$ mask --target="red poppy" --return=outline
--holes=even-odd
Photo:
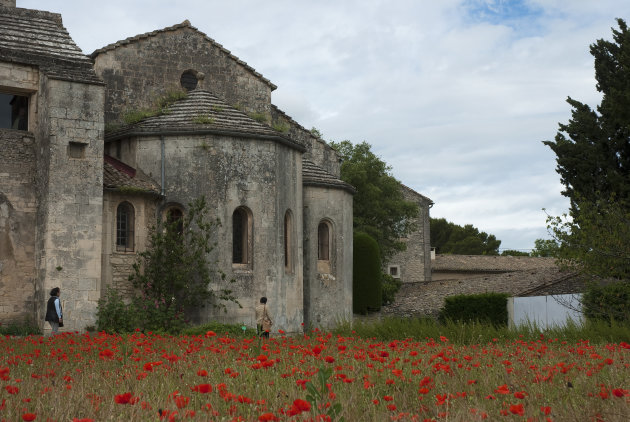
[[[176,405],[179,409],[183,408],[187,406],[190,400],[190,398],[185,396],[178,395],[174,397],[174,400]]]
[[[258,417],[258,421],[260,422],[273,421],[279,421],[279,419],[272,413],[264,413]]]
[[[32,421],[36,419],[36,414],[32,413],[24,413],[22,416],[22,420],[27,421]]]
[[[211,393],[213,389],[211,384],[200,384],[193,387],[192,386],[192,390],[201,393]]]
[[[545,415],[549,415],[551,412],[551,407],[549,406],[541,406],[540,408],[541,412]]]
[[[204,369],[200,369],[202,370],[197,371],[197,375],[200,376],[207,376],[208,374],[208,372]]]
[[[511,413],[516,414],[522,416],[524,415],[524,407],[522,403],[521,403],[514,405],[510,405],[509,410]]]
[[[527,393],[523,391],[519,391],[514,393],[514,397],[517,398],[522,399],[526,397]]]
[[[5,388],[5,389],[8,393],[13,395],[18,394],[19,390],[19,388],[15,386],[7,385]]]
[[[132,393],[128,392],[121,394],[115,396],[114,399],[117,404],[130,404],[132,400]]]
[[[331,356],[326,356],[325,359],[326,362],[329,363],[334,363],[335,359]]]
[[[505,384],[503,384],[495,389],[494,392],[499,394],[503,394],[505,395],[510,394],[510,391],[507,385]]]

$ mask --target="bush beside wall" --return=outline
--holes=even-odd
[[[508,322],[507,300],[510,295],[499,293],[483,293],[485,294],[467,295],[458,295],[445,298],[444,305],[439,314],[439,320],[442,322],[450,320],[463,322],[478,321],[488,323],[497,326],[506,326]]]
[[[364,233],[355,233],[354,238],[353,261],[353,309],[354,313],[366,314],[369,311],[379,310],[381,308],[382,298],[381,272],[380,263],[381,263],[378,244],[373,238]]]

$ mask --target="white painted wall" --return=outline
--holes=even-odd
[[[530,297],[512,297],[508,299],[508,315],[510,327],[531,323],[535,323],[540,328],[545,329],[553,327],[561,327],[566,325],[569,318],[580,325],[583,321],[583,314],[577,310],[581,309],[581,294],[566,294],[564,295],[536,296]]]

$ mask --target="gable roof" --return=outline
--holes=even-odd
[[[403,190],[404,190],[409,194],[417,197],[421,200],[429,204],[429,205],[433,205],[434,203],[431,199],[421,194],[409,187],[404,184],[401,183]]]
[[[63,26],[60,14],[35,10],[0,6],[0,60],[5,61],[37,66],[49,77],[56,79],[95,84],[103,84],[97,76],[89,59],[74,42],[67,31]]]
[[[548,269],[557,267],[555,258],[519,256],[465,255],[444,254],[437,254],[432,264],[433,271],[457,272],[505,272],[534,270],[543,268]]]
[[[316,186],[342,189],[354,194],[356,193],[356,189],[351,185],[339,179],[326,171],[309,160],[303,159],[302,162],[302,181],[304,186]]]
[[[140,193],[148,193],[160,195],[160,185],[154,181],[140,169],[136,169],[108,155],[104,155],[104,166],[103,170],[104,174],[103,183],[105,189],[136,191]]]
[[[212,39],[192,25],[188,20],[184,20],[182,23],[161,29],[141,34],[115,42],[96,50],[89,55],[93,59],[105,52],[113,50],[119,47],[145,39],[156,36],[162,33],[181,30],[179,29],[187,28],[196,32],[212,45],[220,50],[229,57],[249,71],[270,87],[273,92],[277,87],[270,80],[264,77],[252,67],[234,55],[221,44]]]
[[[189,91],[187,96],[168,107],[168,112],[161,115],[146,118],[137,123],[125,126],[106,135],[104,140],[109,141],[131,136],[176,135],[192,135],[213,134],[273,140],[305,152],[304,146],[292,139],[251,118],[246,114],[229,105],[208,91],[200,90]]]

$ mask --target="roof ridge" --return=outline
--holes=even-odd
[[[272,91],[278,87],[258,72],[244,61],[240,59],[222,45],[190,23],[189,19],[185,19],[182,23],[140,34],[121,40],[109,44],[94,51],[90,54],[88,56],[93,60],[100,54],[134,42],[149,38],[165,32],[174,31],[184,28],[188,28],[201,34],[205,40],[209,42],[226,54],[235,61],[251,72],[257,77],[270,86]]]

